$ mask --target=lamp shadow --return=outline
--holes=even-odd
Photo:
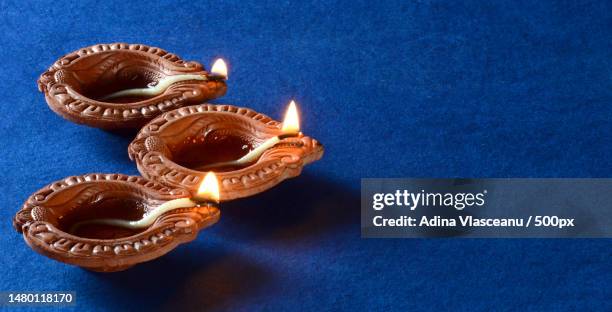
[[[227,202],[221,205],[222,215],[218,235],[244,241],[261,239],[270,240],[280,243],[290,243],[303,238],[316,236],[348,226],[359,235],[360,213],[360,196],[358,190],[354,190],[324,178],[304,173],[298,177],[284,181],[271,189],[251,197]]]
[[[212,246],[195,242],[190,244],[182,245],[168,254],[153,261],[140,264],[125,271],[112,273],[101,273],[86,271],[88,275],[98,283],[99,287],[103,287],[105,291],[99,292],[100,296],[90,299],[95,301],[97,306],[104,307],[111,296],[115,299],[122,301],[122,305],[129,310],[149,309],[174,311],[189,310],[216,310],[228,305],[236,298],[245,297],[260,290],[261,286],[271,283],[274,277],[272,272],[255,263],[242,255],[234,253],[219,244]]]
[[[128,143],[132,141],[136,136],[140,130],[140,128],[127,128],[125,129],[107,129],[109,130],[102,129],[101,131],[104,133],[117,137],[123,138]]]
[[[330,181],[307,174],[286,181],[271,190],[249,198],[223,203],[221,220],[212,228],[209,236],[204,232],[193,242],[181,245],[166,255],[152,261],[137,265],[125,271],[113,273],[100,273],[85,271],[86,278],[91,280],[104,290],[90,293],[90,299],[103,308],[111,295],[127,309],[134,310],[151,307],[157,310],[223,310],[231,306],[233,301],[276,290],[279,280],[286,280],[289,276],[279,277],[273,268],[266,267],[263,262],[242,253],[226,242],[233,240],[242,243],[252,240],[272,240],[274,244],[289,244],[305,238],[323,239],[322,235],[330,231],[341,230],[343,226],[350,226],[359,234],[359,198],[356,191],[351,191]]]

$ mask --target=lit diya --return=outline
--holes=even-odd
[[[197,207],[219,202],[219,189],[215,174],[210,171],[205,177],[198,190],[195,196],[188,198],[180,198],[168,201],[147,213],[140,220],[129,220],[113,218],[90,219],[76,223],[71,228],[71,232],[76,232],[80,228],[91,225],[106,225],[131,229],[140,229],[148,227],[152,224],[162,215],[177,209]]]
[[[303,166],[321,158],[323,153],[323,146],[315,140],[301,133],[296,104],[292,101],[288,108],[282,123],[247,108],[225,105],[205,104],[181,108],[161,115],[143,127],[128,149],[130,158],[136,162],[139,171],[144,177],[172,187],[181,187],[195,191],[205,171],[215,171],[221,182],[221,201],[250,196],[266,190],[286,179],[300,174]]]
[[[14,218],[13,224],[17,231],[22,232],[25,241],[34,250],[46,256],[59,261],[83,267],[91,270],[108,272],[124,270],[136,264],[158,258],[173,249],[178,245],[195,239],[199,231],[217,222],[220,216],[219,209],[215,206],[219,196],[217,180],[213,174],[207,175],[198,193],[194,195],[183,189],[170,188],[138,177],[118,174],[91,174],[82,176],[73,176],[53,183],[32,194]]]
[[[227,66],[223,60],[217,60],[210,72],[205,71],[199,62],[185,61],[176,55],[155,47],[138,44],[114,43],[112,44],[100,44],[80,49],[61,57],[46,71],[39,78],[38,85],[50,108],[59,115],[73,122],[99,128],[111,129],[140,127],[159,114],[181,107],[220,97],[226,93]]]

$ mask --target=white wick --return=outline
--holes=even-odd
[[[122,90],[117,92],[112,93],[101,99],[105,100],[114,99],[114,98],[130,96],[143,97],[152,97],[158,95],[162,93],[171,85],[178,82],[190,80],[209,80],[206,76],[202,75],[190,74],[183,74],[181,75],[177,75],[169,76],[165,77],[158,81],[156,85],[145,88],[138,88]]]
[[[138,229],[147,227],[154,223],[157,218],[170,211],[181,208],[188,208],[195,207],[204,202],[219,202],[220,192],[217,178],[213,172],[208,172],[199,187],[197,194],[191,198],[181,198],[165,202],[145,215],[142,219],[133,221],[118,219],[92,219],[76,223],[71,227],[70,232],[74,233],[76,229],[81,226],[91,224],[101,224],[133,229]]]
[[[265,141],[260,145],[245,155],[238,159],[230,161],[211,164],[196,168],[196,170],[203,171],[213,168],[217,167],[238,166],[244,165],[252,162],[256,160],[268,149],[280,142],[280,137],[276,136]]]
[[[131,221],[119,219],[93,219],[80,222],[73,225],[70,232],[74,233],[77,228],[86,225],[97,224],[108,225],[132,229],[139,229],[147,227],[154,223],[157,218],[163,214],[170,211],[181,208],[189,208],[197,206],[198,204],[189,198],[181,198],[166,202],[150,212],[141,219],[135,221]]]

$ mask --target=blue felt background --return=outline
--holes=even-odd
[[[78,310],[201,308],[228,310],[508,310],[612,310],[611,240],[469,239],[366,240],[359,237],[359,179],[363,177],[612,177],[612,5],[610,1],[329,1],[242,1],[199,2],[67,1],[0,1],[1,116],[0,197],[0,290],[77,290]],[[196,240],[155,261],[115,274],[96,274],[50,260],[31,251],[11,226],[11,218],[29,194],[46,184],[66,176],[95,172],[138,173],[125,152],[131,138],[69,123],[49,110],[35,83],[37,76],[61,55],[95,43],[120,41],[158,46],[208,66],[215,57],[224,56],[231,64],[228,95],[216,102],[247,106],[279,119],[287,102],[294,97],[300,105],[304,132],[320,140],[327,147],[323,160],[306,168],[303,175],[259,196],[223,205],[223,220]]]

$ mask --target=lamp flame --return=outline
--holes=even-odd
[[[213,63],[211,70],[211,73],[217,75],[224,77],[226,80],[228,77],[228,71],[227,66],[224,60],[220,58]]]
[[[210,200],[215,202],[219,202],[220,194],[218,181],[216,175],[212,172],[208,172],[204,178],[198,189],[197,196],[199,199]]]
[[[299,133],[300,129],[299,120],[296,104],[292,99],[289,105],[286,112],[285,117],[282,124],[282,132],[285,134],[292,134]]]

